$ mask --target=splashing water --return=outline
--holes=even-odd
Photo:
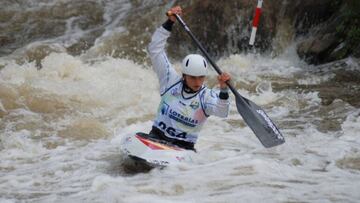
[[[11,57],[0,57],[0,202],[356,202],[360,197],[358,190],[360,179],[360,136],[360,113],[358,99],[354,99],[359,86],[357,82],[360,68],[355,59],[349,59],[318,67],[312,67],[301,63],[291,46],[288,52],[275,58],[251,54],[223,57],[217,62],[220,67],[231,74],[235,85],[241,94],[263,107],[285,136],[286,143],[275,148],[265,149],[246,125],[237,111],[233,96],[229,117],[225,119],[210,117],[203,129],[196,147],[198,151],[193,163],[152,170],[148,173],[128,174],[122,167],[124,156],[118,149],[122,136],[139,131],[146,132],[150,130],[160,98],[157,79],[150,66],[140,65],[128,59],[106,56],[89,59],[88,52],[78,56],[71,56],[61,49],[45,56],[41,62],[43,68],[39,69],[36,62],[20,62]],[[117,8],[128,8],[129,4],[124,1],[111,8],[105,16],[107,34],[102,34],[90,52],[102,45],[105,39],[111,41],[112,33],[120,22],[122,10]],[[216,84],[216,75],[213,71],[206,82],[211,87]],[[70,35],[78,32],[73,30],[65,33]],[[180,64],[175,62],[175,68],[179,69]]]

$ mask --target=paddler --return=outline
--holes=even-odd
[[[186,149],[195,150],[194,145],[198,138],[199,133],[207,118],[212,115],[224,118],[228,116],[229,110],[229,94],[226,82],[231,79],[230,75],[225,72],[218,76],[218,81],[220,90],[207,88],[204,84],[208,71],[209,67],[204,57],[198,54],[192,54],[188,55],[183,59],[181,69],[182,75],[180,76],[174,69],[170,63],[165,51],[166,42],[171,33],[172,27],[176,20],[175,16],[169,15],[167,21],[160,27],[156,30],[148,47],[148,51],[152,62],[153,68],[156,73],[159,80],[161,100],[154,123],[150,132],[149,136],[156,139],[165,141]],[[179,5],[170,9],[168,13],[182,15],[182,10]]]

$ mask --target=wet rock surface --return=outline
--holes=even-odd
[[[116,26],[125,29],[115,31],[104,42],[102,47],[92,56],[105,55],[110,55],[114,57],[125,57],[141,63],[147,62],[146,46],[150,39],[152,32],[166,20],[165,14],[166,10],[175,5],[181,5],[184,10],[183,18],[193,32],[203,44],[212,57],[218,58],[232,54],[254,52],[279,55],[294,42],[298,43],[297,50],[300,57],[310,64],[321,64],[342,59],[349,56],[360,57],[360,25],[360,1],[354,0],[321,0],[317,1],[305,0],[280,0],[264,1],[263,7],[254,47],[248,45],[254,13],[257,1],[243,0],[216,1],[206,0],[183,1],[179,0],[173,2],[161,1],[144,2],[135,0],[129,1],[129,6],[125,8],[117,8],[121,14],[121,9],[128,10],[120,22],[107,22],[108,14],[104,7],[106,3],[93,0],[91,1],[64,1],[57,3],[45,4],[41,8],[33,5],[29,7],[22,3],[9,1],[4,1],[5,7],[0,8],[0,46],[0,56],[5,56],[22,47],[26,44],[33,43],[39,40],[51,40],[61,37],[67,52],[73,55],[79,55],[92,48],[98,39],[110,35],[106,29],[107,24],[112,23]],[[170,57],[179,59],[189,52],[195,52],[199,51],[179,25],[176,25],[169,40],[171,46],[168,50]],[[82,31],[81,37],[75,34],[74,30]],[[70,36],[64,38],[65,33]],[[19,11],[18,7],[24,8]]]

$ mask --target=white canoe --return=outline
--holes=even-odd
[[[121,151],[129,157],[133,159],[147,162],[150,166],[165,166],[177,164],[185,162],[189,162],[193,161],[191,157],[196,153],[194,151],[190,150],[183,149],[173,145],[166,144],[162,142],[149,137],[144,133],[135,133],[137,134],[127,135],[122,138],[120,147]]]

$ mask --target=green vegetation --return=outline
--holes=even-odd
[[[344,2],[344,5],[340,11],[340,15],[339,19],[340,23],[337,25],[336,30],[337,34],[344,43],[345,45],[339,52],[337,55],[337,58],[341,58],[347,55],[353,53],[354,49],[358,48],[360,40],[360,1],[358,0],[348,0]]]

